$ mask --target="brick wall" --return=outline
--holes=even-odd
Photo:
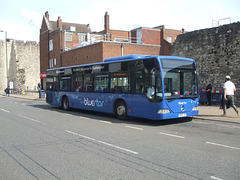
[[[122,48],[121,43],[107,42],[100,42],[95,44],[68,51],[64,52],[61,54],[62,58],[62,66],[66,66],[82,64],[86,64],[98,62],[102,62],[105,58],[114,57],[123,55],[136,54],[157,55],[161,54],[160,53],[160,46],[148,45],[139,45],[124,43]]]
[[[125,31],[113,30],[109,30],[109,33],[111,33],[113,37],[118,38],[119,37],[120,38],[127,39],[131,39],[131,35],[129,31]],[[111,40],[114,41],[114,39]]]
[[[48,48],[49,50],[48,44],[49,46],[48,42],[49,44],[48,35],[48,31],[45,32],[41,34],[40,35],[40,72],[43,73],[47,70],[45,69],[48,69]]]
[[[49,59],[51,63],[51,68],[53,68],[61,66],[60,54],[61,52],[61,29],[59,28],[49,34],[49,41],[52,40],[53,44],[53,50],[49,52]],[[56,65],[55,62],[55,58],[56,60]],[[49,67],[49,63],[48,61],[48,65]]]
[[[178,35],[182,34],[182,31],[169,29],[165,29],[164,38],[165,39],[167,40],[168,35],[170,37],[172,37],[172,43],[174,43]]]
[[[160,45],[161,43],[161,39],[160,30],[144,29],[142,29],[142,43],[145,44]]]
[[[73,65],[86,64],[103,61],[102,52],[102,43],[98,43],[88,46],[86,46],[68,51],[64,52],[61,54],[62,64],[63,67]]]

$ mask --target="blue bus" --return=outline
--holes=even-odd
[[[103,62],[91,64],[80,65],[50,69],[46,70],[46,102],[52,105],[59,106],[66,110],[73,108],[115,114],[117,118],[123,120],[129,118],[127,116],[144,118],[154,120],[160,120],[176,118],[190,117],[198,115],[198,107],[199,103],[198,90],[198,79],[195,61],[193,59],[170,56],[127,55],[118,57],[106,58]]]

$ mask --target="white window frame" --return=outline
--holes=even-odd
[[[53,68],[53,64],[55,60],[53,59],[49,59],[49,68]]]
[[[68,34],[67,32],[66,37],[66,41],[72,41],[72,34]]]
[[[50,40],[49,41],[49,51],[53,51],[53,39],[52,39]]]
[[[167,40],[170,44],[171,42],[172,44],[173,40],[172,36],[167,36]]]

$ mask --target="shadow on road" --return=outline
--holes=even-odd
[[[63,110],[62,108],[53,106],[46,104],[32,104],[28,106],[31,106],[36,108],[40,108],[45,110],[54,111],[61,113],[65,113],[70,114],[77,117],[82,118],[80,117],[89,118],[95,120],[107,121],[113,123],[122,123],[143,125],[154,126],[165,126],[173,124],[177,124],[184,123],[192,121],[192,119],[191,117],[187,118],[173,119],[165,120],[152,120],[140,118],[130,117],[129,116],[128,120],[120,120],[116,118],[113,114],[110,114],[92,111],[87,110],[71,109],[68,111]]]

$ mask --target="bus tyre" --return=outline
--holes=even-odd
[[[69,110],[69,101],[67,97],[64,97],[62,101],[62,108],[65,110]]]
[[[115,113],[117,118],[121,120],[126,120],[127,118],[127,109],[126,104],[122,101],[118,101],[116,105]]]

